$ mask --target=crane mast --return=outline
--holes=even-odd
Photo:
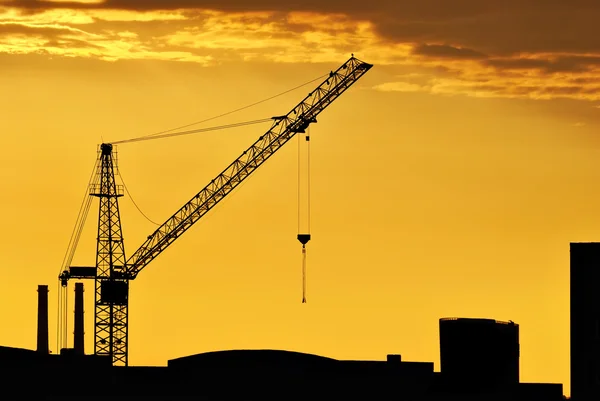
[[[328,76],[321,84],[285,115],[274,117],[272,127],[264,134],[204,188],[194,196],[152,233],[140,247],[126,260],[117,198],[123,195],[121,187],[115,183],[115,168],[116,160],[113,156],[113,145],[106,143],[101,145],[98,168],[99,184],[92,186],[89,194],[100,198],[96,266],[92,267],[69,266],[59,277],[64,287],[70,279],[95,279],[95,354],[112,356],[113,365],[128,365],[128,305],[129,281],[135,279],[139,272],[230,193],[293,137],[297,133],[304,133],[310,124],[317,122],[317,116],[368,71],[373,65],[352,57]]]
[[[118,201],[119,197],[123,196],[122,186],[116,184],[115,175],[116,159],[113,154],[113,148],[111,144],[100,145],[99,184],[93,185],[89,194],[99,198],[99,215],[97,237],[95,295],[95,354],[100,355],[112,355],[114,364],[127,365],[128,310],[128,281],[125,275],[125,252]]]

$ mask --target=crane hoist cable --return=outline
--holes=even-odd
[[[306,259],[307,255],[306,248],[306,244],[311,240],[310,227],[310,126],[306,135],[298,135],[298,234],[297,238],[302,245],[302,303],[306,303]]]
[[[60,273],[67,267],[70,266],[73,259],[91,206],[92,196],[90,196],[90,190],[97,180],[97,172],[99,159],[97,158],[95,161],[90,178],[86,187],[85,192],[76,220],[61,266]],[[65,285],[59,281],[57,291],[58,304],[57,307],[57,352],[59,352],[60,348],[67,347],[67,320],[68,296]]]
[[[86,219],[91,201],[91,197],[89,194],[90,188],[97,179],[96,171],[98,167],[98,160],[96,158],[90,178],[86,187],[84,196],[78,214],[74,228],[69,241],[67,249],[63,258],[59,273],[63,271],[65,267],[69,266],[72,260]]]

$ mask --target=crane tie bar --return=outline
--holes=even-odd
[[[230,128],[234,128],[244,126],[262,123],[267,122],[273,120],[270,118],[263,118],[265,119],[253,120],[249,121],[217,126],[196,129],[192,130],[177,132],[166,133],[158,135],[152,136],[147,136],[135,138],[112,142],[114,144],[120,144],[125,143],[142,141],[165,138],[169,137],[187,135],[197,133],[212,131]]]

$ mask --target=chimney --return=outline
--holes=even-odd
[[[75,308],[74,315],[74,345],[75,353],[79,355],[84,355],[84,310],[83,306],[84,302],[84,287],[83,283],[75,283]]]
[[[38,311],[37,334],[37,352],[45,354],[49,354],[48,322],[48,285],[38,285]]]

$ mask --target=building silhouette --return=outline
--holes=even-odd
[[[482,401],[557,401],[563,399],[561,384],[517,383],[513,386],[491,388],[479,385],[477,381],[482,375],[475,378],[461,377],[459,384],[448,381],[443,372],[434,372],[433,363],[404,361],[397,354],[389,355],[385,360],[371,361],[339,360],[316,355],[280,350],[232,350],[203,353],[170,360],[167,367],[114,367],[107,356],[81,356],[74,352],[64,352],[60,355],[43,354],[28,350],[0,347],[0,362],[3,372],[0,400],[14,400],[16,394],[22,399],[62,399],[66,396],[77,396],[80,400],[88,397],[135,396],[152,396],[154,400],[178,397],[193,397],[198,400],[267,400],[299,398],[333,400]]]
[[[519,383],[519,326],[513,322],[503,322],[489,319],[444,318],[439,321],[440,333],[440,351],[441,373],[446,381],[456,386],[467,386],[471,388],[477,387],[481,390],[502,391],[512,391]]]
[[[97,397],[115,397],[152,396],[153,400],[192,397],[197,400],[275,400],[295,398],[337,400],[471,401],[556,401],[564,399],[562,384],[519,383],[519,326],[512,322],[501,322],[489,319],[443,318],[440,322],[440,348],[441,372],[434,371],[434,362],[404,361],[400,354],[389,354],[385,359],[375,361],[341,360],[303,353],[280,350],[229,350],[203,353],[169,360],[166,367],[126,367],[112,366],[111,356],[84,355],[81,351],[82,330],[76,330],[74,337],[75,348],[61,350],[59,355],[50,354],[41,346],[39,351],[0,347],[0,367],[3,373],[0,400],[29,399],[62,399],[66,396],[76,396],[81,400]],[[45,294],[42,290],[38,296],[41,302],[39,336],[45,345],[47,331]],[[82,309],[76,306],[76,313],[81,319]],[[84,290],[78,286],[77,292],[80,296]]]
[[[570,243],[570,311],[571,377],[571,397],[573,401],[600,400],[600,287],[600,243]]]

